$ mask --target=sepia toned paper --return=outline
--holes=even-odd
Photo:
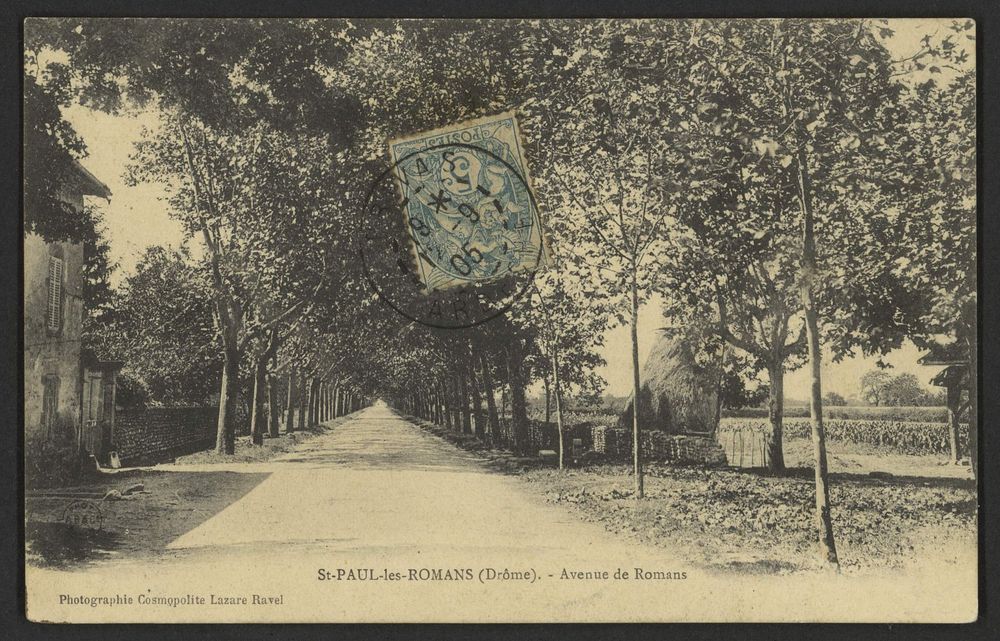
[[[558,622],[969,622],[978,618],[978,377],[976,250],[976,24],[966,19],[515,20],[30,18],[24,23],[24,386],[26,614],[30,621],[67,623]]]

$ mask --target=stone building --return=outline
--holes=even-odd
[[[108,442],[113,424],[116,365],[99,361],[84,352],[81,345],[84,305],[84,248],[81,242],[47,242],[36,234],[26,233],[24,237],[24,410],[26,459],[31,473],[31,464],[52,465],[39,461],[56,452],[101,455],[101,445]],[[62,187],[61,198],[82,215],[85,196],[110,198],[110,189],[77,163],[74,181]]]

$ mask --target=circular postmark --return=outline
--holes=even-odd
[[[368,190],[362,214],[365,227],[361,236],[360,256],[365,277],[376,294],[396,312],[416,322],[436,328],[459,329],[482,324],[506,312],[531,286],[533,268],[541,264],[544,249],[537,205],[528,181],[512,164],[490,149],[457,142],[430,146],[407,154],[379,175]]]
[[[68,504],[64,509],[62,515],[62,521],[68,525],[83,529],[92,530],[100,530],[103,528],[104,518],[103,514],[99,506],[93,501],[82,499],[78,499]]]

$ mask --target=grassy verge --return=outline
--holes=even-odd
[[[693,562],[721,570],[785,573],[816,568],[817,554],[812,470],[798,467],[783,477],[770,477],[748,470],[684,468],[652,464],[647,468],[646,498],[638,502],[632,495],[631,469],[623,465],[593,467],[560,472],[556,470],[530,470],[519,476],[551,502],[572,506],[587,520],[597,521],[616,534],[681,551]],[[854,572],[903,567],[926,560],[928,554],[945,563],[954,552],[975,548],[976,504],[973,482],[965,479],[912,477],[873,478],[865,474],[833,474],[830,484],[836,538],[844,572]]]
[[[754,470],[683,467],[654,463],[647,465],[646,498],[634,499],[630,466],[619,464],[597,465],[560,471],[535,459],[515,457],[508,452],[490,451],[476,438],[410,417],[416,424],[460,447],[482,455],[494,469],[519,477],[527,488],[553,503],[568,506],[586,520],[598,522],[616,535],[677,551],[694,563],[720,571],[764,573],[793,573],[817,568],[817,553],[812,472],[803,462],[780,478]],[[974,480],[920,473],[939,466],[935,456],[912,457],[911,466],[896,470],[910,474],[870,475],[875,470],[857,466],[831,475],[831,496],[835,531],[843,572],[852,573],[898,569],[927,562],[948,564],[966,560],[976,541],[976,504]],[[831,455],[837,456],[837,447],[831,444]]]

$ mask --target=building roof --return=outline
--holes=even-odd
[[[74,158],[73,165],[77,173],[81,180],[82,193],[85,195],[91,195],[106,199],[110,199],[112,194],[109,188],[76,160]]]
[[[921,357],[918,362],[923,365],[963,365],[969,363],[967,347],[956,341],[945,345],[935,344],[930,347],[928,353]]]
[[[956,365],[951,365],[944,369],[931,379],[930,383],[935,386],[940,387],[965,386],[967,380],[967,367]]]

